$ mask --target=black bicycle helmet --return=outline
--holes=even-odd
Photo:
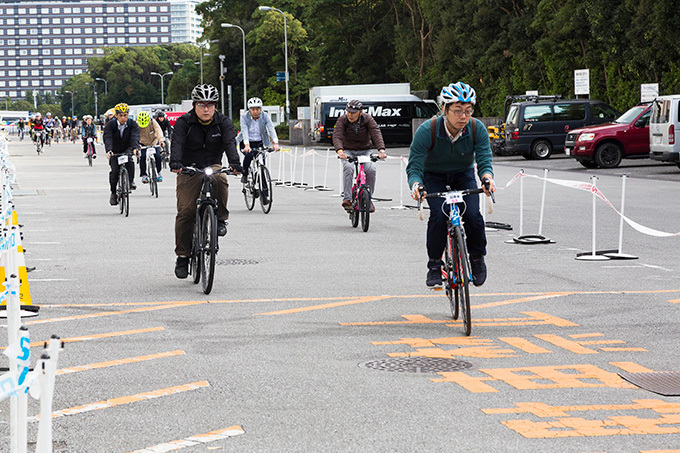
[[[346,107],[346,111],[349,112],[356,112],[361,110],[363,106],[362,102],[358,100],[352,100],[347,103]]]
[[[196,86],[192,91],[192,102],[219,102],[219,93],[216,87],[212,85],[208,84],[202,84]]]

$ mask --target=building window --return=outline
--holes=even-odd
[[[37,49],[31,49],[31,55],[33,55],[37,56],[39,54],[39,50]]]
[[[109,23],[113,23],[115,22],[115,18],[110,16],[106,18],[106,22]]]
[[[117,23],[123,23],[125,22],[125,18],[123,17],[117,17],[116,20]]]
[[[89,48],[86,48],[85,51],[86,54],[89,55],[93,54],[93,49]]]
[[[60,8],[52,8],[52,14],[59,14],[60,12]]]
[[[95,23],[103,23],[103,18],[101,17],[96,17],[95,19]]]
[[[20,18],[18,21],[19,24],[21,25],[25,25],[26,23],[26,19],[24,18]]]
[[[156,16],[151,16],[149,19],[150,22],[156,22],[158,21],[158,17]]]
[[[71,48],[66,48],[64,51],[65,54],[68,55],[72,55],[73,53],[73,49]],[[71,63],[73,62],[69,63],[69,60],[67,60],[67,64],[73,64]]]
[[[38,24],[38,19],[36,18],[31,18],[29,22],[30,22],[30,24],[34,25]]]
[[[144,6],[140,6],[139,8],[138,6],[138,12],[143,13],[145,12],[145,8]]]
[[[81,29],[79,28],[74,28],[73,34],[74,33],[76,35],[80,35],[81,33]],[[80,42],[74,42],[77,44]],[[77,41],[79,41],[78,39]]]
[[[103,44],[104,42],[104,38],[99,37],[97,38],[96,39],[96,43],[99,44]],[[100,52],[103,53],[103,52],[104,51]],[[99,51],[98,53],[100,53]]]
[[[28,75],[28,71],[26,70],[21,70],[20,73],[21,76],[26,76]]]
[[[40,65],[39,64],[39,60],[38,59],[35,59],[31,60],[31,65],[36,66]]]
[[[62,60],[60,59],[55,59],[54,61],[54,65],[56,66],[60,66],[62,64]],[[58,73],[56,72],[60,70],[54,70],[56,75]],[[60,71],[58,75],[61,75],[61,73]]]
[[[76,17],[73,19],[73,23],[76,24],[82,23],[81,22],[81,21],[80,17]]]
[[[85,28],[84,31],[85,34],[88,35],[92,34],[93,33],[93,29],[91,28]]]
[[[95,9],[95,13],[101,14],[103,12],[103,8],[101,7],[96,7]]]
[[[42,24],[49,24],[49,18],[42,18],[41,21]]]
[[[136,44],[137,42],[137,38],[135,37],[130,37],[130,44]]]
[[[71,8],[64,8],[64,13],[67,14],[71,14],[72,12]]]
[[[62,53],[62,49],[54,49],[54,51],[53,51],[55,55],[61,55]]]
[[[86,14],[90,14],[92,13],[92,9],[91,7],[88,7],[84,8],[84,13]]]
[[[76,8],[78,7],[74,8],[73,9],[73,13],[76,14],[80,14],[80,8]]]
[[[74,70],[72,69],[66,69],[65,72],[66,75],[74,75]]]
[[[104,32],[104,28],[102,27],[97,27],[96,29],[96,33],[99,34],[103,34]]]
[[[115,12],[115,8],[113,7],[107,7],[106,10],[107,13],[113,13]]]
[[[82,43],[82,39],[80,38],[75,38],[74,40],[74,44],[78,45]],[[75,50],[79,50],[81,49],[77,49]]]
[[[120,44],[124,44],[125,42],[125,38],[123,37],[118,37],[117,39],[117,43]]]
[[[31,73],[32,76],[36,76],[40,75],[40,71],[38,70],[32,70]]]
[[[119,34],[121,34],[125,33],[125,27],[118,27],[116,30],[116,32]]]

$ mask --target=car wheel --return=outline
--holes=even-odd
[[[606,168],[614,168],[620,165],[623,156],[623,152],[620,146],[614,143],[603,143],[597,147],[594,156],[595,162],[599,167]]]
[[[533,143],[531,151],[531,156],[535,159],[548,159],[552,153],[552,146],[550,142],[543,139],[539,139]]]
[[[597,164],[593,161],[585,160],[579,160],[579,162],[583,167],[591,169],[597,168]]]

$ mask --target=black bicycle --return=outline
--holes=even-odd
[[[251,151],[254,155],[252,163],[248,170],[247,179],[243,186],[242,193],[243,191],[246,206],[248,210],[253,210],[255,203],[255,199],[259,198],[262,210],[266,214],[270,212],[273,199],[272,180],[268,169],[266,165],[266,153],[274,151],[273,148],[256,148]]]
[[[149,146],[141,149],[145,150],[146,162],[146,169],[149,181],[149,186],[151,193],[152,197],[158,198],[158,174],[156,166],[156,152],[158,147],[154,146]]]
[[[132,157],[132,153],[121,153],[119,154],[114,154],[110,157],[118,159],[119,171],[119,175],[116,192],[118,202],[119,212],[127,217],[129,214],[129,197],[131,190],[129,174],[126,165]]]
[[[201,281],[204,294],[210,294],[213,285],[216,256],[219,250],[217,229],[218,221],[218,201],[212,194],[211,175],[223,173],[234,174],[228,166],[215,170],[211,167],[200,169],[190,166],[182,168],[181,173],[191,175],[198,173],[203,174],[203,181],[201,191],[197,203],[197,209],[195,219],[195,223],[192,240],[192,248],[190,258],[189,273],[193,276],[193,281],[196,285]]]

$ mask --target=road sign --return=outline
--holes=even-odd
[[[580,70],[574,70],[574,82],[575,86],[574,95],[590,95],[589,86],[589,69],[582,69]]]
[[[650,83],[648,84],[641,84],[641,102],[646,102],[653,101],[659,94],[659,83]]]
[[[283,71],[278,71],[276,74],[277,82],[285,81],[286,79],[286,73]]]

